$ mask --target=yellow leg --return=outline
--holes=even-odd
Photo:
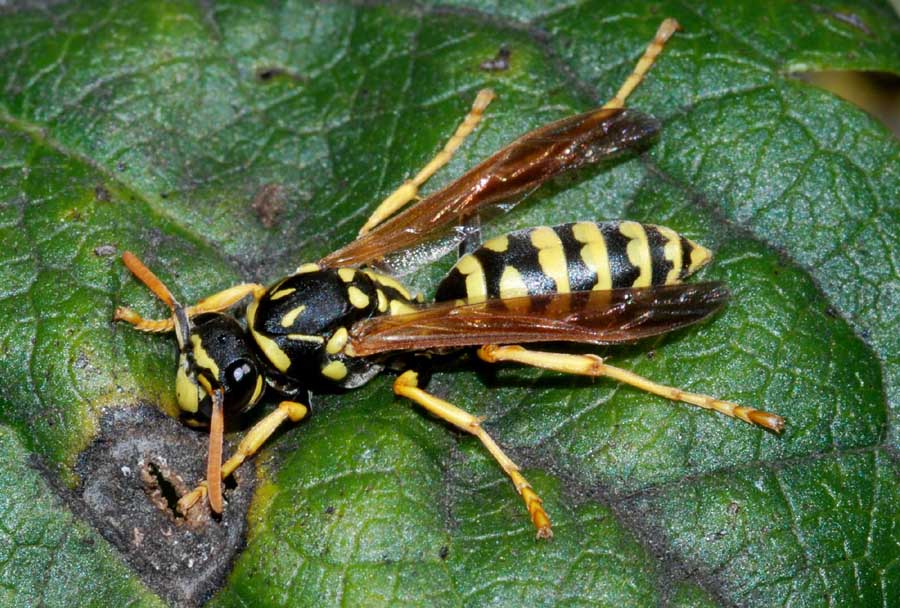
[[[515,362],[536,367],[572,374],[598,377],[605,376],[671,400],[685,402],[718,412],[778,432],[783,430],[784,420],[778,415],[748,407],[656,383],[627,370],[605,364],[602,358],[595,355],[578,355],[528,350],[518,345],[506,346],[488,345],[480,348],[478,352],[479,357],[488,362]]]
[[[287,421],[297,422],[307,415],[308,409],[303,404],[287,401],[282,401],[277,408],[250,429],[240,443],[236,451],[221,467],[222,479],[226,479],[248,458],[256,453],[281,424]],[[207,484],[204,480],[196,489],[181,497],[178,503],[178,512],[185,513],[199,501],[207,496]]]
[[[442,400],[418,388],[418,375],[413,371],[406,371],[398,377],[394,384],[394,392],[415,402],[436,416],[476,436],[493,456],[513,482],[516,489],[523,499],[534,525],[537,529],[537,537],[547,539],[552,537],[551,523],[542,506],[542,501],[521,473],[518,467],[500,448],[481,426],[480,419],[450,403]]]
[[[261,294],[266,289],[258,284],[247,283],[237,285],[205,298],[193,306],[186,308],[186,313],[190,317],[207,312],[219,312],[232,306],[248,295],[255,294]],[[174,327],[174,318],[156,320],[143,318],[135,311],[127,307],[117,307],[113,320],[129,322],[137,330],[156,333],[172,331]]]
[[[384,221],[409,202],[415,199],[419,189],[431,176],[448,163],[465,138],[474,130],[482,118],[484,111],[495,96],[494,92],[489,89],[482,89],[478,94],[469,112],[440,152],[413,178],[405,182],[384,200],[380,204],[359,231],[360,236],[364,235],[377,225]]]
[[[663,49],[668,39],[681,27],[675,19],[667,18],[661,24],[654,38],[636,65],[633,71],[628,77],[614,97],[602,107],[605,109],[623,108],[627,98],[641,82]]]

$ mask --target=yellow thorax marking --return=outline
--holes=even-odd
[[[345,346],[349,338],[348,330],[344,327],[340,327],[333,334],[326,344],[326,353],[333,355],[339,353]]]
[[[352,305],[357,308],[366,308],[370,302],[369,296],[367,295],[356,286],[350,286],[348,289],[348,296]]]
[[[344,363],[340,361],[332,361],[322,368],[321,373],[325,376],[333,380],[342,380],[347,374],[347,369]]]
[[[292,326],[299,315],[307,308],[305,304],[294,308],[283,316],[281,320],[281,325],[286,328]]]
[[[389,307],[391,315],[399,315],[412,313],[417,311],[416,308],[400,300],[391,300]]]
[[[295,292],[296,288],[291,287],[291,288],[282,289],[270,294],[269,299],[273,301],[280,299],[289,295]]]
[[[294,274],[302,274],[319,271],[321,268],[318,264],[314,263],[304,263],[296,269]]]
[[[375,282],[383,286],[392,288],[401,294],[405,299],[413,299],[408,289],[401,283],[392,277],[378,273],[370,269],[364,269],[362,272]]]
[[[321,344],[325,342],[324,337],[316,335],[293,333],[285,335],[289,340],[309,342]]]

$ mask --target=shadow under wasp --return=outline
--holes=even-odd
[[[607,363],[596,355],[531,350],[521,344],[542,342],[625,343],[667,332],[699,321],[719,310],[729,295],[721,283],[684,284],[680,282],[710,261],[711,251],[665,227],[626,221],[586,221],[516,231],[476,244],[481,235],[470,220],[490,207],[513,204],[553,176],[639,149],[655,138],[660,126],[654,118],[624,107],[626,98],[638,86],[679,24],[667,18],[616,95],[602,107],[545,125],[522,136],[445,187],[401,211],[478,125],[494,93],[483,89],[448,143],[424,168],[380,204],[351,243],[267,287],[257,284],[239,284],[188,307],[181,306],[162,282],[129,251],[122,256],[126,266],[173,311],[169,319],[149,320],[121,306],[114,317],[147,332],[175,331],[179,351],[175,386],[178,404],[188,422],[210,425],[207,480],[179,501],[183,512],[207,496],[215,513],[223,510],[222,482],[286,420],[298,421],[308,413],[307,388],[324,384],[350,389],[365,383],[404,353],[445,351],[476,346],[479,358],[490,363],[513,362],[575,375],[605,376],[669,399],[686,402],[780,432],[785,422],[775,414],[663,385]],[[438,417],[478,437],[511,480],[524,501],[539,538],[552,537],[550,520],[537,493],[474,415],[421,389],[416,368],[409,368],[395,378],[394,393],[410,399]],[[388,258],[417,248],[449,229],[470,248],[438,285],[433,304],[425,304],[384,268]],[[266,390],[281,397],[278,407],[248,431],[232,457],[222,464],[223,417],[238,415],[258,403]],[[251,295],[244,326],[226,311]]]

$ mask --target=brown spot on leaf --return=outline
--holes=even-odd
[[[276,223],[285,206],[286,190],[282,185],[275,183],[267,183],[260,188],[254,197],[251,207],[256,213],[262,224],[267,228],[272,228]]]
[[[103,184],[99,184],[95,186],[95,197],[97,201],[104,202],[108,202],[112,199],[109,190]]]

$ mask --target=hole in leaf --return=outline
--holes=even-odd
[[[75,468],[82,482],[72,498],[72,507],[120,551],[127,563],[142,580],[172,605],[199,605],[222,583],[235,555],[243,546],[247,512],[254,488],[254,466],[241,466],[236,472],[236,481],[227,486],[225,511],[220,519],[210,518],[209,507],[199,504],[182,517],[176,510],[177,500],[204,479],[206,466],[207,433],[193,430],[149,406],[124,405],[109,408],[101,419],[99,434],[87,449],[80,454]]]
[[[184,482],[166,466],[149,460],[141,469],[141,477],[148,495],[155,505],[177,520],[184,519],[177,507],[179,498],[188,491]]]

